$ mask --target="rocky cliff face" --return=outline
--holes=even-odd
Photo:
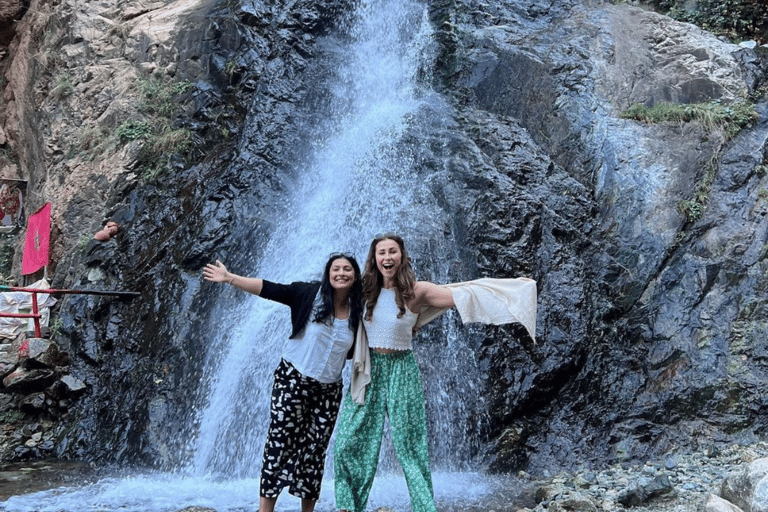
[[[486,328],[477,351],[486,385],[481,397],[489,419],[480,425],[484,462],[496,471],[526,468],[531,471],[643,458],[675,448],[694,449],[705,443],[748,440],[766,431],[761,384],[764,370],[766,201],[766,105],[760,94],[766,78],[764,56],[722,41],[692,27],[630,5],[562,0],[496,3],[440,0],[429,5],[439,47],[434,84],[453,106],[452,124],[438,134],[424,134],[425,161],[444,167],[446,180],[433,185],[435,199],[451,217],[449,236],[463,243],[465,264],[483,276],[529,275],[539,282],[538,340],[535,345],[514,327]],[[61,333],[57,340],[70,355],[71,372],[89,387],[55,440],[56,455],[172,466],[183,460],[187,445],[174,426],[195,407],[205,341],[199,334],[218,292],[201,291],[198,268],[214,254],[236,264],[259,255],[250,235],[270,232],[272,220],[266,212],[280,203],[305,144],[302,123],[323,100],[322,41],[351,7],[341,1],[268,3],[256,0],[152,2],[34,2],[5,7],[2,123],[6,160],[3,177],[29,179],[29,208],[53,202],[53,247],[51,271],[55,287],[92,287],[140,291],[139,300],[70,296],[60,302]],[[619,117],[632,104],[732,102],[758,97],[756,120],[731,140],[702,122],[647,124]],[[166,171],[153,166],[146,150],[156,124],[187,134],[155,155]],[[680,202],[693,199],[703,180],[710,185],[698,219],[686,218]],[[119,222],[122,231],[107,244],[88,240],[107,218]],[[150,92],[171,86],[173,110],[162,115]]]

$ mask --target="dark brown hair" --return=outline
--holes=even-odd
[[[353,267],[355,278],[349,297],[350,315],[349,327],[355,333],[361,317],[362,309],[362,299],[361,274],[359,266],[356,260],[352,254],[340,253],[332,253],[329,258],[325,266],[320,289],[320,303],[316,304],[314,322],[331,324],[333,320],[334,302],[333,289],[330,283],[330,269],[334,261],[338,259],[346,259]]]
[[[363,296],[366,308],[365,319],[370,321],[383,284],[383,276],[377,267],[375,254],[377,244],[382,241],[388,239],[394,240],[398,245],[401,253],[401,264],[395,276],[395,300],[399,310],[398,318],[405,314],[405,301],[413,297],[416,278],[402,238],[395,233],[389,232],[376,235],[371,243],[365,264],[363,280]]]

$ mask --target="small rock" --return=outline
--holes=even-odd
[[[665,458],[664,463],[664,467],[669,470],[673,469],[678,467],[678,462],[676,457],[671,455]]]
[[[674,488],[667,476],[658,476],[650,482],[630,489],[619,496],[619,502],[626,507],[631,507],[645,504],[657,497],[674,493]]]

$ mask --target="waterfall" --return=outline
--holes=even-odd
[[[340,64],[330,92],[332,96],[330,111],[318,130],[310,159],[296,173],[295,189],[285,216],[265,245],[262,261],[254,262],[249,274],[281,282],[317,279],[330,251],[353,251],[362,268],[369,243],[375,232],[396,230],[402,234],[410,251],[441,251],[432,258],[438,262],[453,255],[439,243],[420,248],[419,240],[444,240],[445,215],[424,185],[413,150],[403,140],[410,131],[429,129],[422,126],[442,107],[439,99],[419,77],[428,74],[433,58],[433,34],[425,5],[409,0],[390,0],[385,3],[362,1],[353,15],[345,44],[329,45],[330,60]],[[211,363],[216,367],[207,406],[201,413],[192,467],[195,474],[257,475],[269,418],[268,410],[272,373],[289,332],[288,309],[254,297],[246,298],[244,304],[225,306],[239,310],[235,317],[247,319],[232,335],[222,335]],[[450,396],[438,382],[456,378],[456,366],[466,365],[466,357],[462,364],[450,359],[451,371],[436,367],[426,391],[437,389],[428,400],[438,401],[433,416],[446,415],[443,422],[432,427],[440,431],[433,444],[450,439],[446,431],[461,424],[462,397]],[[462,447],[448,446],[454,467]],[[446,278],[441,269],[431,269],[432,278]],[[428,353],[429,360],[442,359],[439,350]],[[453,344],[457,338],[456,332],[443,333]],[[461,349],[451,348],[450,355],[467,355]],[[229,327],[216,325],[217,332],[226,332]]]

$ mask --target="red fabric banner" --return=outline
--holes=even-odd
[[[50,215],[51,209],[51,204],[47,203],[28,218],[27,231],[24,247],[22,263],[22,274],[25,275],[31,274],[46,266],[49,262]]]

